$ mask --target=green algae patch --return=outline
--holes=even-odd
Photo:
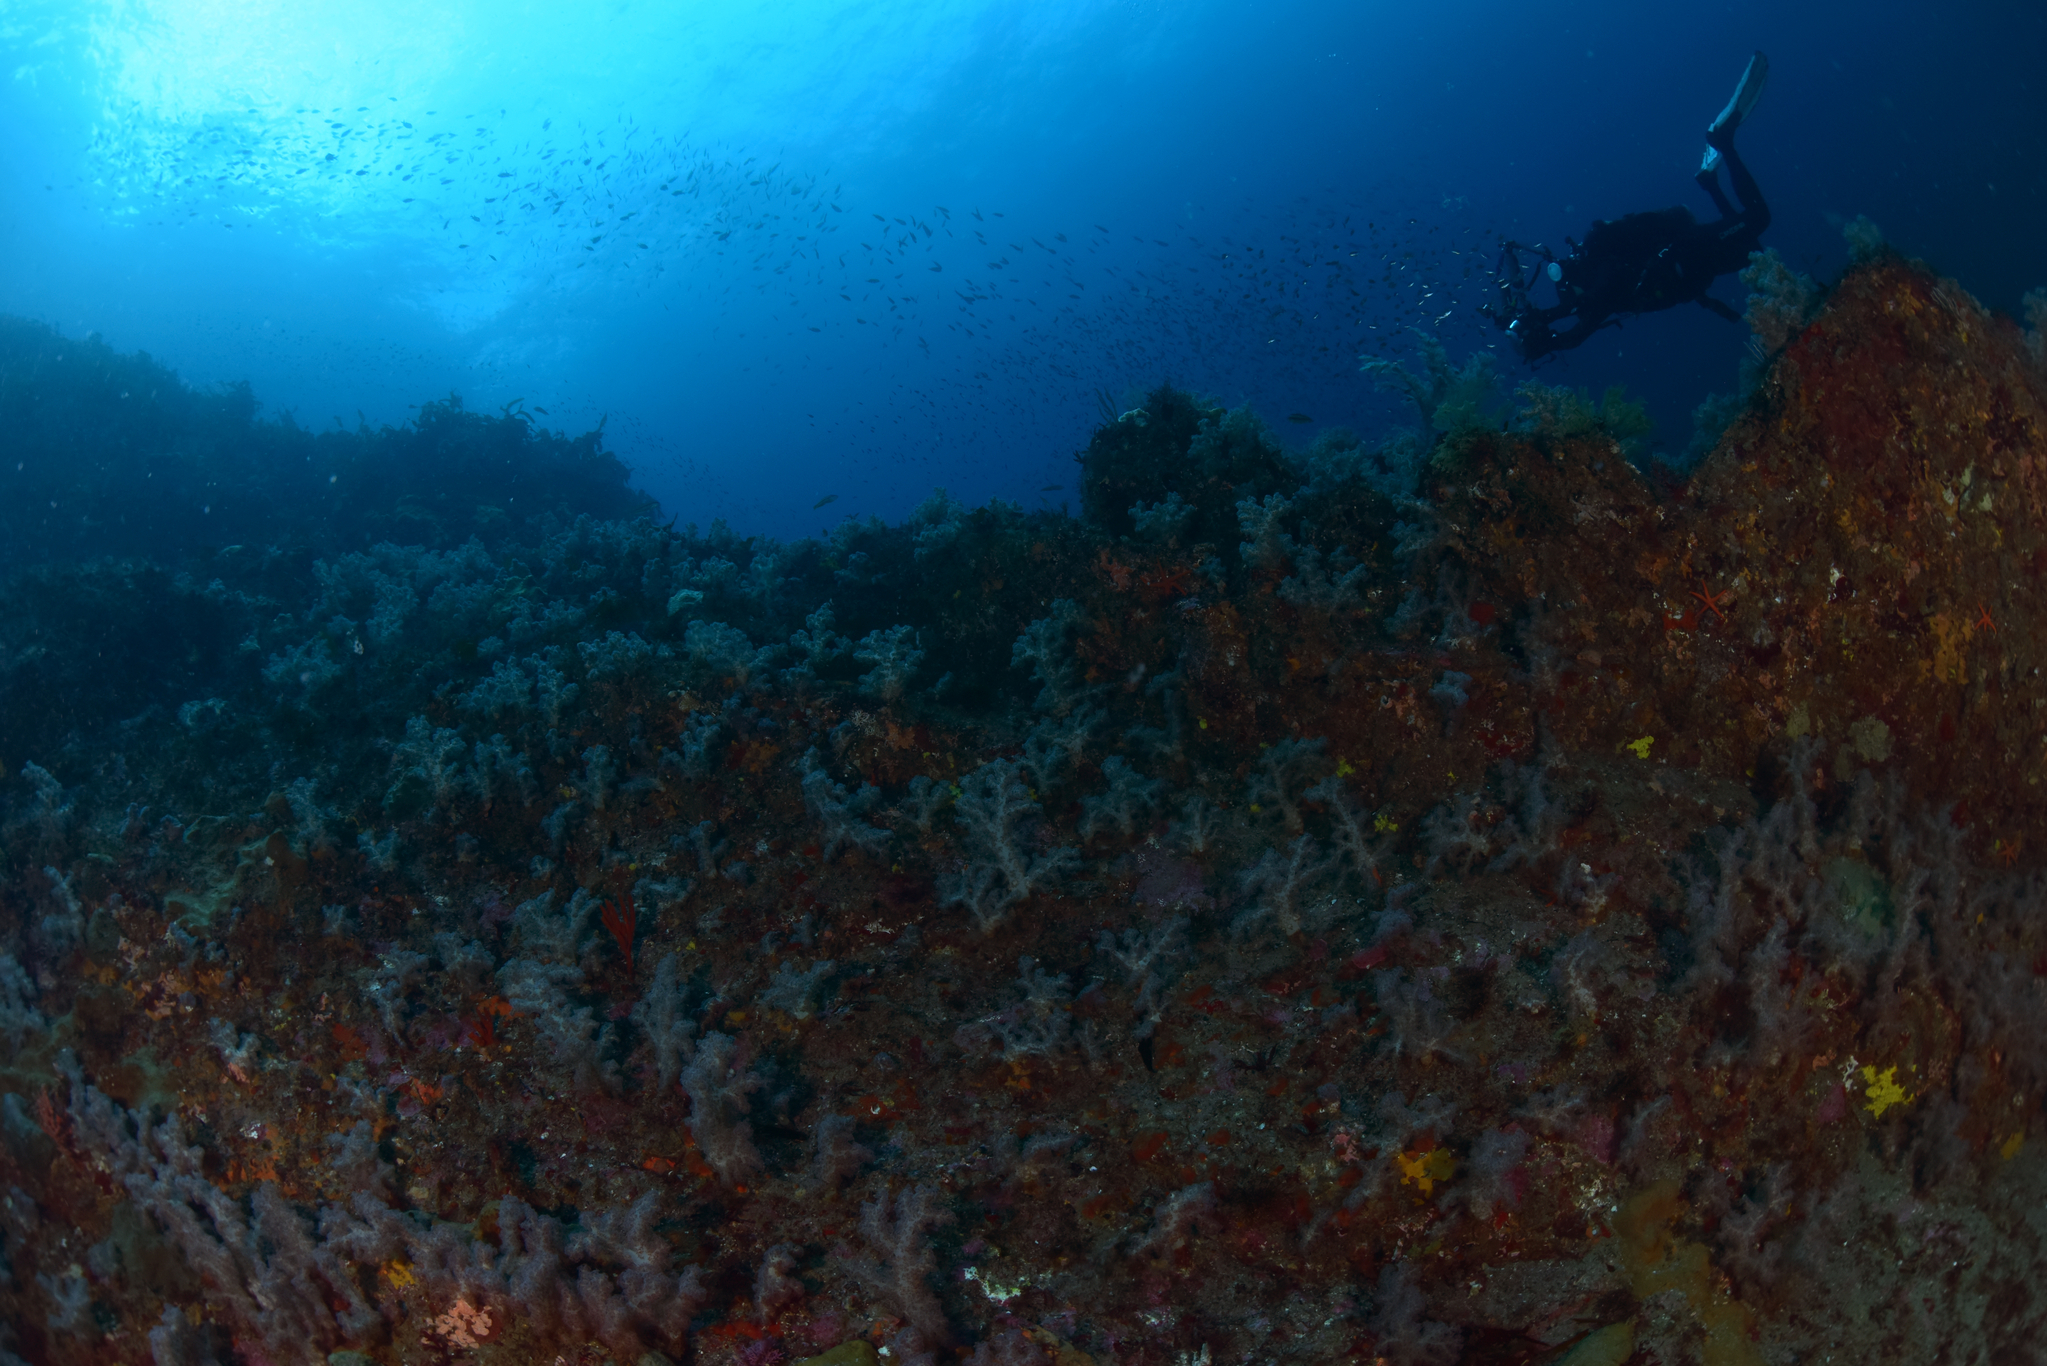
[[[1679,1239],[1669,1227],[1683,1208],[1677,1181],[1664,1180],[1633,1196],[1623,1207],[1614,1224],[1619,1244],[1617,1268],[1639,1301],[1673,1289],[1684,1293],[1705,1334],[1701,1357],[1704,1366],[1762,1366],[1752,1342],[1753,1326],[1749,1310],[1722,1290],[1705,1246]],[[1569,1360],[1577,1361],[1575,1348]],[[1587,1357],[1587,1362],[1607,1358]]]
[[[1557,1366],[1622,1366],[1633,1354],[1635,1346],[1635,1329],[1633,1319],[1601,1327],[1582,1338],[1557,1362]]]
[[[183,890],[165,896],[164,905],[167,917],[189,933],[200,934],[210,930],[217,920],[222,920],[233,900],[231,889],[216,889],[207,892]]]
[[[1876,940],[1886,934],[1895,918],[1895,904],[1889,884],[1883,876],[1866,862],[1846,857],[1837,857],[1824,864],[1822,873],[1842,921],[1866,938]]]
[[[797,1362],[794,1366],[877,1366],[878,1358],[874,1347],[865,1340],[855,1339],[840,1344],[821,1354]]]

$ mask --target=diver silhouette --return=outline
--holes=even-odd
[[[1566,239],[1570,251],[1560,258],[1544,247],[1504,242],[1495,276],[1500,298],[1481,309],[1513,338],[1523,358],[1531,363],[1580,344],[1602,328],[1619,325],[1621,318],[1695,302],[1730,320],[1740,321],[1738,313],[1706,292],[1718,277],[1746,267],[1770,221],[1770,211],[1753,178],[1735,150],[1733,137],[1761,94],[1769,67],[1764,53],[1756,51],[1728,103],[1706,131],[1708,149],[1696,178],[1722,217],[1702,224],[1683,206],[1595,222],[1582,243]],[[1558,303],[1544,308],[1530,296],[1545,277],[1555,288]],[[1741,207],[1737,210],[1720,186],[1718,171],[1724,161]],[[1533,255],[1537,269],[1531,270],[1523,255]]]

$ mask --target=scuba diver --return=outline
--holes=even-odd
[[[1683,206],[1596,222],[1582,243],[1566,240],[1571,250],[1560,259],[1545,247],[1504,242],[1496,274],[1500,300],[1481,309],[1512,336],[1524,359],[1532,363],[1561,350],[1574,348],[1603,327],[1619,325],[1620,318],[1695,302],[1733,321],[1740,315],[1707,292],[1717,277],[1745,268],[1770,220],[1770,212],[1753,178],[1734,149],[1733,136],[1761,95],[1769,67],[1765,55],[1757,50],[1749,62],[1730,100],[1706,131],[1707,151],[1696,178],[1722,217],[1702,224]],[[1554,286],[1558,303],[1544,308],[1530,294],[1544,277]],[[1724,161],[1741,207],[1737,212],[1720,186],[1718,171]],[[1539,271],[1530,270],[1522,254],[1534,255]],[[1561,331],[1555,325],[1567,319],[1574,320]]]

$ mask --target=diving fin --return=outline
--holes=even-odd
[[[1753,55],[1728,103],[1710,125],[1707,134],[1709,144],[1715,144],[1731,135],[1745,120],[1760,97],[1767,79],[1769,66],[1767,56],[1758,49]]]

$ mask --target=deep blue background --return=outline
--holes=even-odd
[[[114,10],[54,1],[0,7],[0,308],[156,354],[196,384],[249,378],[268,407],[309,424],[404,421],[407,406],[457,389],[479,409],[519,400],[572,432],[596,423],[673,516],[792,536],[850,514],[898,516],[932,489],[1058,506],[1105,390],[1121,403],[1162,378],[1259,409],[1290,444],[1336,422],[1375,432],[1408,416],[1356,372],[1357,355],[1413,352],[1405,326],[1429,326],[1457,356],[1497,339],[1471,315],[1499,234],[1555,242],[1599,217],[1678,203],[1711,213],[1691,182],[1707,122],[1755,46],[1769,51],[1773,78],[1741,145],[1776,213],[1768,240],[1799,268],[1826,277],[1844,263],[1840,220],[1866,213],[1891,239],[2007,313],[2047,278],[2040,231],[2047,166],[2047,16],[2038,4],[1387,5],[1318,3],[1016,4],[686,6],[137,4]],[[1600,335],[1542,378],[1596,390],[1618,382],[1649,401],[1663,449],[1682,451],[1695,403],[1733,385],[1742,330],[1689,307]]]

